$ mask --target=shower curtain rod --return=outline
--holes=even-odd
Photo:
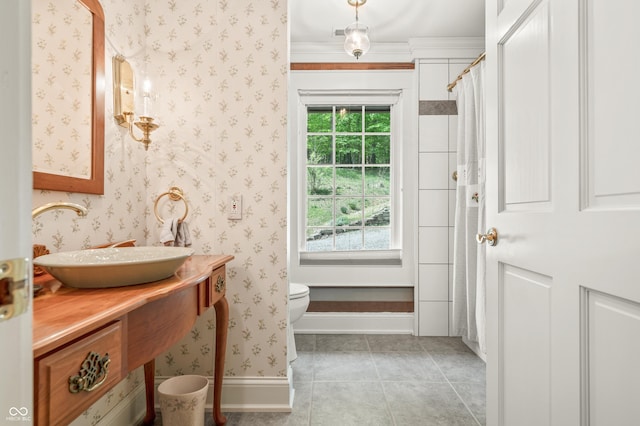
[[[463,75],[467,74],[472,68],[483,60],[485,59],[486,52],[484,52],[478,56],[471,64],[460,73],[454,81],[447,85],[447,89],[450,93],[452,90],[456,85],[458,81],[462,79]]]

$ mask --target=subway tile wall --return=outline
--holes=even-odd
[[[457,116],[455,112],[455,95],[445,89],[474,58],[469,59],[457,59],[427,60],[419,62],[419,99],[420,103],[419,130],[419,169],[418,270],[419,336],[451,336],[453,253],[453,230],[455,214],[456,183],[451,177],[456,168],[457,126]]]

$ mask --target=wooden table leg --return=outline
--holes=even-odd
[[[213,413],[213,418],[216,425],[221,426],[225,424],[227,420],[221,411],[221,397],[224,372],[224,365],[226,349],[228,324],[229,322],[229,311],[228,302],[223,295],[214,305],[216,316],[216,330],[214,378]]]
[[[154,387],[155,365],[155,359],[152,360],[144,364],[145,398],[146,396],[146,414],[143,420],[143,426],[149,426],[153,425],[156,417],[155,411],[154,398]]]

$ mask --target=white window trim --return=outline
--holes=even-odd
[[[310,252],[305,250],[305,203],[299,202],[297,223],[298,237],[298,264],[303,265],[357,265],[378,264],[397,265],[402,263],[402,235],[403,231],[401,194],[402,188],[402,153],[400,148],[403,138],[401,90],[298,90],[300,102],[304,108],[298,116],[298,129],[305,129],[299,132],[299,140],[295,141],[301,146],[306,146],[307,107],[314,106],[337,105],[341,104],[373,106],[378,105],[391,105],[391,183],[392,188],[391,193],[392,215],[390,248],[386,250],[363,250],[320,252]],[[298,200],[306,200],[306,149],[300,149],[297,158],[298,182]]]
[[[416,264],[418,253],[417,241],[418,159],[415,154],[418,150],[418,75],[412,70],[369,70],[365,71],[343,70],[330,71],[321,70],[317,71],[289,71],[288,130],[289,150],[288,155],[289,174],[288,183],[289,202],[288,207],[288,241],[287,245],[288,277],[290,282],[302,283],[314,287],[347,287],[351,288],[370,287],[411,287],[415,285]],[[386,262],[314,264],[301,264],[298,249],[298,227],[297,218],[300,217],[301,202],[298,198],[299,188],[301,184],[298,158],[300,147],[298,143],[304,130],[299,128],[299,116],[305,109],[300,99],[300,93],[335,93],[339,91],[343,93],[374,91],[389,93],[401,93],[403,139],[401,148],[402,152],[402,189],[401,198],[402,210],[400,219],[403,225],[401,254],[402,264],[384,264]]]
[[[350,251],[315,252],[299,251],[299,265],[379,265],[383,264],[388,265],[400,265],[402,261],[402,249],[391,249],[389,250],[372,250]]]

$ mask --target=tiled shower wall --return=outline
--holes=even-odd
[[[419,61],[419,207],[418,270],[419,336],[446,336],[451,334],[453,255],[453,231],[455,212],[455,192],[456,184],[451,175],[456,170],[457,114],[454,94],[448,92],[446,87],[474,59],[439,59]]]

